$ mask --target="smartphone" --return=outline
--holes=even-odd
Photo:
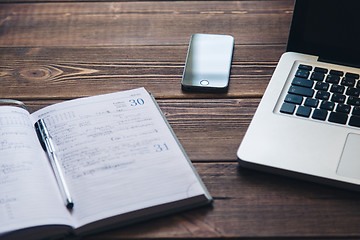
[[[217,92],[226,92],[228,89],[231,64],[233,52],[234,38],[229,35],[205,34],[195,34],[191,36],[184,70],[181,84],[184,91],[194,91]]]

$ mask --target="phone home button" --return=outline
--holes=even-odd
[[[209,85],[209,81],[207,80],[201,80],[200,83],[201,85],[206,86],[204,85]]]

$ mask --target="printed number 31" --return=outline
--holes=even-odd
[[[164,143],[165,144],[155,144],[154,147],[156,152],[160,152],[164,151],[169,150],[168,146]]]

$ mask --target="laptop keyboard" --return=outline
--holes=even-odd
[[[340,71],[300,64],[297,70],[280,110],[281,113],[299,116],[305,118],[309,118],[321,121],[326,121],[343,125],[349,125],[355,127],[360,127],[360,85],[359,74]]]

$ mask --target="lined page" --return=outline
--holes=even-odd
[[[36,118],[43,118],[55,142],[56,147],[74,202],[73,216],[77,221],[79,226],[101,219],[136,210],[204,194],[204,190],[167,126],[148,92],[143,88],[133,90],[73,100],[50,106],[35,113]]]
[[[46,156],[42,150],[38,140],[28,112],[21,108],[15,107],[2,106],[0,109],[0,206],[0,233],[33,226],[51,224],[71,224],[70,214],[66,211],[50,168]]]

